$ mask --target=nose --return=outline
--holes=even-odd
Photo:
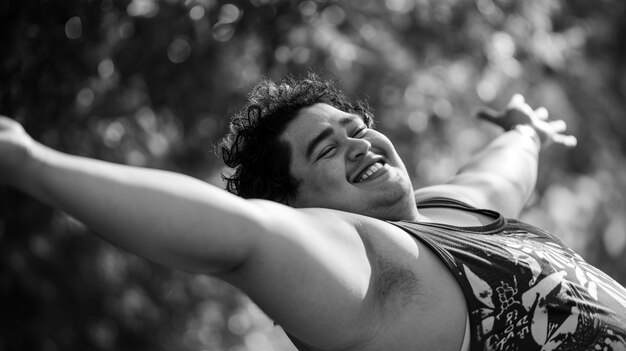
[[[348,146],[348,150],[347,155],[350,160],[357,160],[362,157],[366,155],[371,148],[371,144],[368,140],[359,138],[350,138],[347,140]]]

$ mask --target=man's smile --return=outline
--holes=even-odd
[[[385,166],[382,162],[375,162],[375,163],[371,165],[357,175],[354,182],[357,183],[363,182],[369,179],[373,176],[374,179],[378,174],[380,170]]]
[[[349,174],[347,176],[347,180],[352,183],[358,183],[364,181],[370,177],[379,170],[386,164],[385,158],[379,155],[376,155],[372,153],[369,153],[358,160],[358,162],[354,167],[349,170]]]

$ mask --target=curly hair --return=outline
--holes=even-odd
[[[288,143],[280,137],[288,125],[297,115],[300,110],[318,103],[324,103],[348,113],[359,115],[368,126],[372,126],[373,118],[368,105],[361,100],[354,104],[350,103],[344,94],[336,88],[333,82],[320,79],[315,73],[309,73],[306,77],[299,79],[288,77],[278,83],[266,79],[254,87],[248,96],[247,106],[232,116],[228,135],[217,145],[217,149],[226,165],[235,170],[231,175],[222,174],[222,178],[226,181],[226,190],[244,198],[260,198],[288,204],[297,194],[300,181],[290,174],[291,153]]]

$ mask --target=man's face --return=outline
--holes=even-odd
[[[416,214],[413,189],[405,167],[389,139],[379,132],[368,128],[359,116],[347,113],[325,104],[317,104],[301,110],[296,117],[286,128],[281,137],[289,144],[292,157],[290,168],[291,174],[300,181],[296,199],[290,204],[294,207],[318,207],[335,209],[387,220],[414,219]]]

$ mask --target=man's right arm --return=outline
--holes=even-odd
[[[16,187],[37,199],[69,214],[88,226],[105,239],[136,254],[165,265],[190,271],[222,271],[238,264],[246,257],[250,240],[244,236],[255,235],[264,219],[258,208],[251,203],[197,179],[180,174],[160,170],[134,167],[66,154],[47,147],[33,140],[22,130],[20,125],[8,119],[1,119],[0,124],[0,182]]]
[[[133,167],[65,154],[51,149],[34,141],[12,120],[0,117],[0,182],[13,186],[48,204],[66,212],[85,224],[105,239],[131,252],[167,266],[195,272],[212,273],[239,287],[275,319],[305,340],[324,340],[326,347],[343,347],[358,337],[350,333],[361,322],[353,317],[362,316],[372,272],[365,248],[354,226],[334,212],[320,209],[298,210],[273,202],[261,200],[246,200],[192,177],[165,171]]]

